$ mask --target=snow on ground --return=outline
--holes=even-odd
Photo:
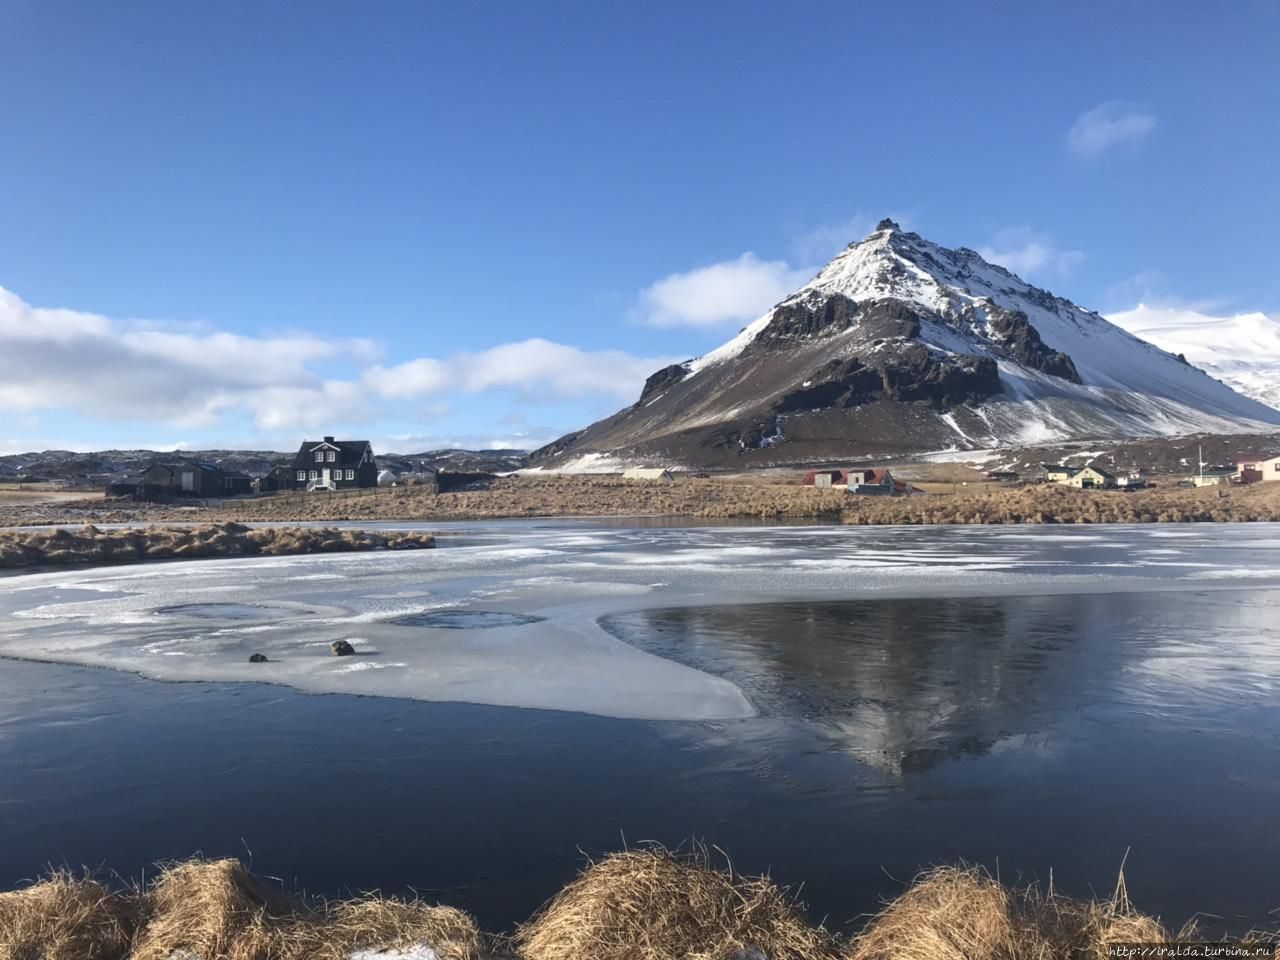
[[[1218,317],[1187,309],[1150,307],[1140,303],[1135,309],[1110,315],[1108,319],[1132,334],[1150,342],[1173,354],[1183,354],[1188,361],[1245,395],[1276,408],[1280,408],[1280,320],[1261,313],[1252,313]]]
[[[349,960],[439,960],[438,953],[431,947],[423,943],[396,949],[371,949],[359,950],[351,954]]]
[[[437,551],[211,560],[74,570],[0,578],[0,656],[110,667],[164,680],[268,681],[314,692],[362,694],[576,711],[609,716],[664,720],[734,719],[752,715],[753,707],[733,683],[640,651],[610,636],[597,623],[605,615],[644,608],[758,603],[783,600],[1179,589],[1280,583],[1280,524],[1161,527],[767,527],[617,528],[576,521],[507,522],[433,525],[445,534]],[[353,657],[334,657],[328,644],[342,638],[356,647]],[[253,652],[268,656],[267,663],[248,663]]]
[[[603,453],[587,453],[552,468],[536,467],[521,469],[515,473],[522,474],[554,473],[577,474],[608,474],[619,473],[632,465],[611,454]]]

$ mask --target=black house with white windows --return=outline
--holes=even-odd
[[[292,477],[292,488],[296,490],[337,490],[366,487],[376,487],[378,470],[370,443],[365,440],[354,441],[336,440],[331,436],[325,436],[322,441],[304,441],[295,459]]]

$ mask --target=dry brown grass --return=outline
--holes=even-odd
[[[1008,887],[976,867],[942,867],[922,875],[850,940],[842,941],[806,921],[797,902],[765,878],[745,878],[709,865],[705,856],[690,858],[647,849],[615,854],[593,863],[508,941],[483,935],[467,915],[450,908],[368,894],[355,900],[331,902],[290,894],[251,875],[237,860],[191,861],[169,865],[149,887],[114,894],[92,879],[62,872],[20,891],[0,894],[0,960],[347,960],[354,951],[429,945],[441,960],[498,960],[494,950],[508,945],[521,960],[831,960],[1105,960],[1108,946],[1120,943],[1172,943],[1194,941],[1198,932],[1190,924],[1175,932],[1131,906],[1122,875],[1110,899],[1078,901],[1033,886]]]
[[[1010,890],[977,868],[943,867],[920,876],[908,890],[877,915],[847,948],[846,960],[1105,960],[1108,945],[1123,943],[1169,943],[1194,937],[1194,927],[1184,927],[1175,937],[1156,919],[1137,913],[1128,900],[1122,876],[1115,893],[1108,901],[1076,901],[1033,887]]]
[[[329,528],[272,528],[254,529],[232,522],[191,527],[159,527],[101,530],[90,524],[76,531],[64,528],[27,532],[0,532],[0,568],[25,566],[179,558],[281,555],[385,549],[413,549],[434,547],[434,538],[428,534],[409,532],[377,533]]]
[[[487,941],[467,915],[453,908],[400,900],[371,897],[366,899],[341,902],[331,909],[325,922],[312,928],[310,951],[304,955],[312,960],[346,960],[354,950],[374,947],[402,947],[417,943],[429,943],[440,960],[471,960],[486,955]]]
[[[948,486],[929,496],[889,498],[849,495],[838,489],[820,489],[798,484],[798,474],[772,473],[755,477],[678,478],[675,482],[625,480],[618,476],[529,475],[498,478],[488,489],[435,495],[421,488],[402,487],[359,496],[321,493],[233,501],[206,507],[106,501],[0,509],[0,526],[79,522],[248,521],[269,522],[359,520],[460,520],[560,516],[649,516],[773,520],[833,520],[856,524],[1020,523],[1113,523],[1280,520],[1280,483],[1189,490],[1169,486],[1134,492],[1076,490],[1056,485],[1009,486],[972,483],[951,493]]]
[[[66,871],[57,871],[46,879],[19,891],[0,893],[0,960],[121,960],[127,955],[138,919],[137,898],[113,893],[88,876],[78,877]]]
[[[682,858],[660,851],[633,851],[613,855],[591,865],[516,934],[520,957],[531,960],[732,960],[738,951],[759,950],[770,960],[822,960],[836,956],[834,942],[826,933],[807,924],[794,900],[765,878],[744,878],[710,867],[704,858]]]
[[[1280,520],[1280,483],[1237,487],[1186,489],[1168,487],[1131,492],[1113,491],[1082,491],[1055,484],[1027,486],[988,493],[961,493],[955,496],[928,496],[889,498],[851,497],[842,516],[846,524],[952,524],[1250,522]]]
[[[441,960],[476,960],[484,955],[485,940],[468,916],[451,908],[370,895],[355,901],[331,903],[288,896],[253,876],[235,859],[210,862],[190,861],[169,867],[145,895],[145,920],[138,933],[131,960],[169,960],[186,952],[201,960],[346,960],[354,950],[374,948],[398,948],[421,942],[431,946]]]
[[[165,870],[145,896],[146,921],[140,930],[131,960],[168,960],[179,950],[190,951],[202,960],[215,957],[230,960],[264,960],[281,954],[283,939],[282,926],[292,922],[294,912],[287,899],[252,875],[233,859],[210,862],[192,861],[176,864]]]

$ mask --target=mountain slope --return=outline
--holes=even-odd
[[[1280,408],[1280,321],[1261,313],[1240,314],[1229,317],[1214,317],[1191,310],[1153,308],[1140,303],[1134,310],[1111,315],[1107,319],[1129,332],[1172,353],[1185,355],[1186,359],[1239,392],[1274,408]]]
[[[649,378],[636,404],[530,455],[533,465],[568,470],[581,463],[657,459],[692,465],[795,462],[873,454],[1033,444],[1060,440],[1265,431],[1280,423],[1280,412],[1234,392],[1203,372],[1080,307],[1037,288],[966,249],[943,248],[886,220],[869,237],[843,250],[809,283],[744,329],[738,336],[702,357],[665,368]]]

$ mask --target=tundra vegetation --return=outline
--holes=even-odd
[[[334,902],[292,893],[252,875],[236,860],[178,862],[167,866],[146,886],[107,887],[93,878],[61,871],[22,889],[0,894],[0,958],[7,960],[343,960],[354,957],[432,956],[445,960],[850,960],[1103,960],[1112,944],[1169,944],[1197,937],[1193,925],[1175,931],[1132,907],[1122,877],[1109,899],[1077,900],[1031,886],[1009,887],[973,867],[942,867],[924,874],[849,937],[810,923],[793,895],[763,877],[745,877],[711,864],[705,855],[679,856],[656,848],[612,854],[589,866],[524,925],[507,935],[485,935],[467,915],[450,907],[374,894]]]
[[[1137,491],[1079,490],[1056,485],[956,487],[918,497],[872,497],[786,482],[777,476],[706,478],[680,477],[673,483],[607,476],[535,475],[500,477],[484,489],[437,494],[412,486],[365,492],[355,496],[328,493],[298,494],[180,506],[105,500],[0,508],[0,526],[64,523],[153,522],[430,521],[569,516],[663,516],[714,519],[805,520],[859,524],[1041,523],[1122,523],[1280,520],[1280,483],[1186,489],[1170,485]]]
[[[358,530],[300,527],[251,528],[239,523],[227,522],[186,527],[152,527],[102,530],[90,524],[76,530],[64,528],[29,531],[0,531],[0,568],[145,560],[343,552],[382,549],[416,549],[434,547],[434,539],[430,534],[411,532],[378,533]]]

